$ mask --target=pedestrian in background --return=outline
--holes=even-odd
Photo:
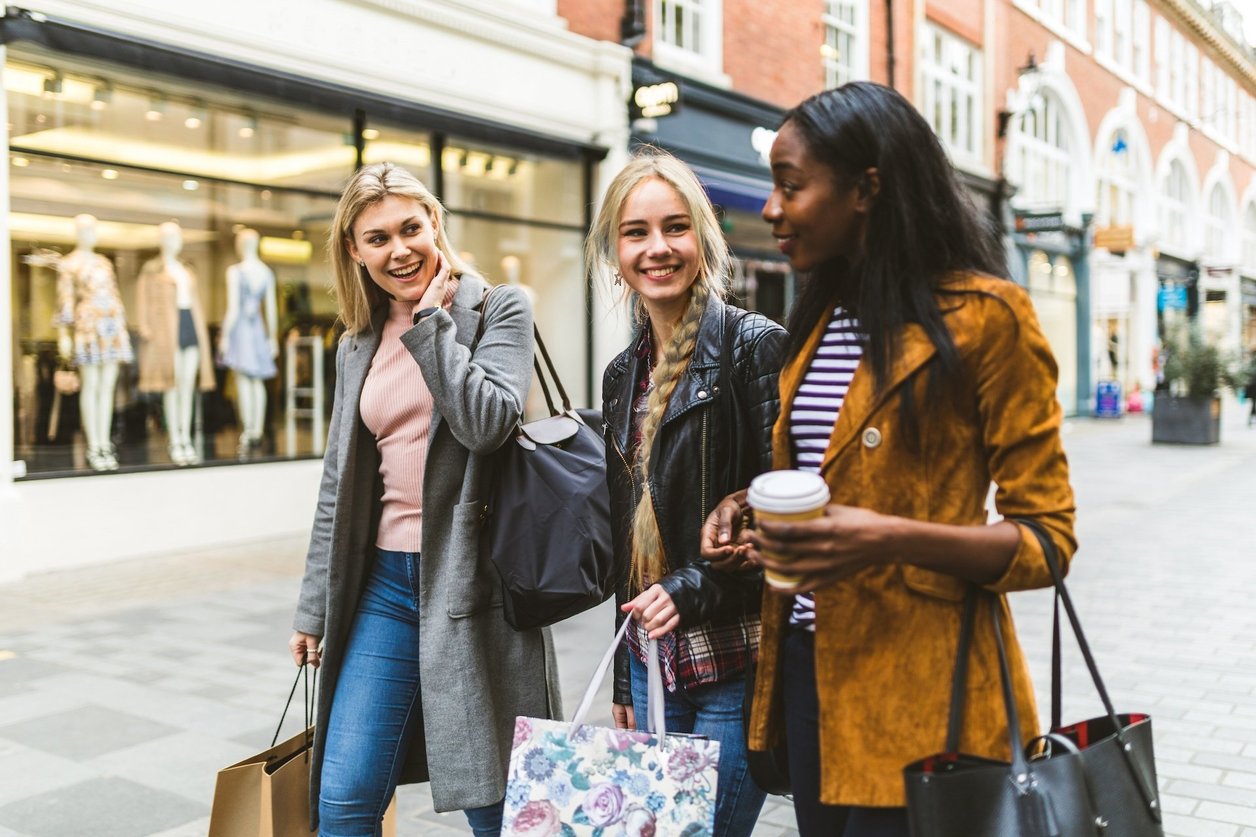
[[[781,412],[773,437],[775,467],[814,470],[825,478],[833,500],[818,520],[788,524],[763,522],[746,536],[748,559],[804,579],[793,595],[764,597],[762,645],[750,729],[750,748],[765,751],[785,737],[799,831],[805,837],[908,837],[902,767],[944,747],[961,612],[973,585],[993,591],[1002,615],[1024,737],[1038,734],[1032,688],[1003,593],[1052,584],[1047,565],[1032,531],[1009,520],[987,524],[986,501],[991,480],[999,513],[1042,523],[1067,563],[1074,549],[1074,503],[1061,441],[1056,366],[1026,293],[1007,279],[998,239],[966,198],[945,152],[928,124],[900,93],[862,81],[816,95],[788,112],[770,154],[774,188],[762,212],[782,250],[806,280],[789,322],[791,341],[780,380]],[[962,751],[1002,759],[1010,758],[994,637],[988,607],[980,606],[971,658]],[[738,536],[743,506],[731,496],[712,514],[703,554],[715,556]]]
[[[446,236],[444,210],[429,190],[411,174],[386,162],[362,168],[350,181],[340,200],[328,242],[345,336],[338,347],[335,397],[321,487],[290,648],[297,664],[322,664],[310,794],[323,837],[375,835],[397,784],[430,780],[435,811],[464,810],[475,835],[498,835],[515,716],[558,717],[556,660],[548,630],[514,631],[504,622],[497,585],[480,546],[478,526],[486,490],[488,455],[505,441],[518,422],[532,373],[532,312],[522,290],[503,288],[480,310],[488,284],[459,261]]]
[[[700,525],[716,501],[745,484],[770,464],[770,430],[777,415],[777,378],[786,332],[761,314],[750,314],[725,303],[732,258],[712,207],[693,171],[671,155],[652,149],[640,152],[611,182],[587,243],[587,260],[594,274],[622,289],[637,326],[630,344],[607,366],[602,385],[612,522],[618,567],[618,626],[629,613],[636,622],[616,658],[613,711],[617,727],[634,729],[637,718],[647,718],[646,639],[660,639],[666,689],[665,704],[667,732],[698,733],[720,742],[715,837],[750,835],[766,795],[748,776],[742,715],[746,665],[757,644],[762,573],[755,570],[725,574],[698,557]],[[721,380],[721,359],[727,353],[732,381]]]

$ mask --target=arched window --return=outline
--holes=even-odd
[[[1133,208],[1135,196],[1138,189],[1136,157],[1126,129],[1118,129],[1113,134],[1100,164],[1097,203],[1097,226],[1129,225],[1133,224]]]
[[[1192,199],[1189,175],[1180,160],[1174,160],[1160,186],[1160,225],[1162,245],[1180,252],[1189,248],[1188,221]]]
[[[1069,176],[1070,154],[1067,129],[1068,125],[1059,100],[1053,95],[1047,92],[1034,95],[1030,108],[1020,117],[1018,141],[1012,162],[1020,188],[1014,202],[1020,208],[1062,208],[1067,206],[1070,180]]]
[[[1230,249],[1226,246],[1227,232],[1231,229],[1233,212],[1226,193],[1221,184],[1217,183],[1213,187],[1209,195],[1207,212],[1205,216],[1205,253],[1214,258],[1224,256]]]
[[[1256,276],[1256,202],[1249,202],[1244,214],[1243,232],[1242,236],[1243,242],[1242,268],[1244,273],[1250,276]]]

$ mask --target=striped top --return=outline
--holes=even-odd
[[[382,511],[375,546],[381,549],[416,553],[421,551],[422,515],[422,486],[429,434],[434,408],[433,397],[414,358],[401,341],[401,335],[413,327],[412,318],[416,302],[390,300],[388,317],[383,328],[379,345],[364,383],[360,401],[360,412],[364,424],[375,438],[380,457],[380,474],[383,480]],[[457,280],[450,278],[444,302],[448,306],[458,285]]]
[[[819,473],[838,415],[863,353],[865,337],[860,331],[858,321],[843,309],[837,307],[791,405],[789,420],[789,429],[795,467],[802,470]],[[790,623],[804,626],[814,632],[815,612],[814,597],[809,593],[796,596]]]

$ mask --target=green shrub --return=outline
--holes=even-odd
[[[1221,388],[1242,386],[1239,369],[1217,346],[1205,339],[1198,327],[1192,327],[1184,333],[1179,332],[1164,343],[1164,379],[1171,393],[1181,393],[1193,398],[1207,398],[1215,396]]]

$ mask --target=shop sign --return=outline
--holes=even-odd
[[[1132,225],[1115,225],[1096,229],[1094,236],[1094,247],[1106,249],[1113,254],[1122,254],[1129,250],[1134,248],[1134,229]]]
[[[1157,300],[1157,307],[1159,311],[1174,310],[1188,310],[1188,289],[1184,286],[1177,286],[1162,286],[1159,290]]]
[[[633,120],[643,118],[661,118],[679,112],[681,105],[681,90],[679,82],[674,80],[668,80],[637,86],[633,91],[629,106],[629,117]]]
[[[1065,229],[1065,225],[1062,212],[1035,213],[1027,212],[1016,212],[1014,220],[1014,230],[1019,233],[1029,233],[1061,231]]]

